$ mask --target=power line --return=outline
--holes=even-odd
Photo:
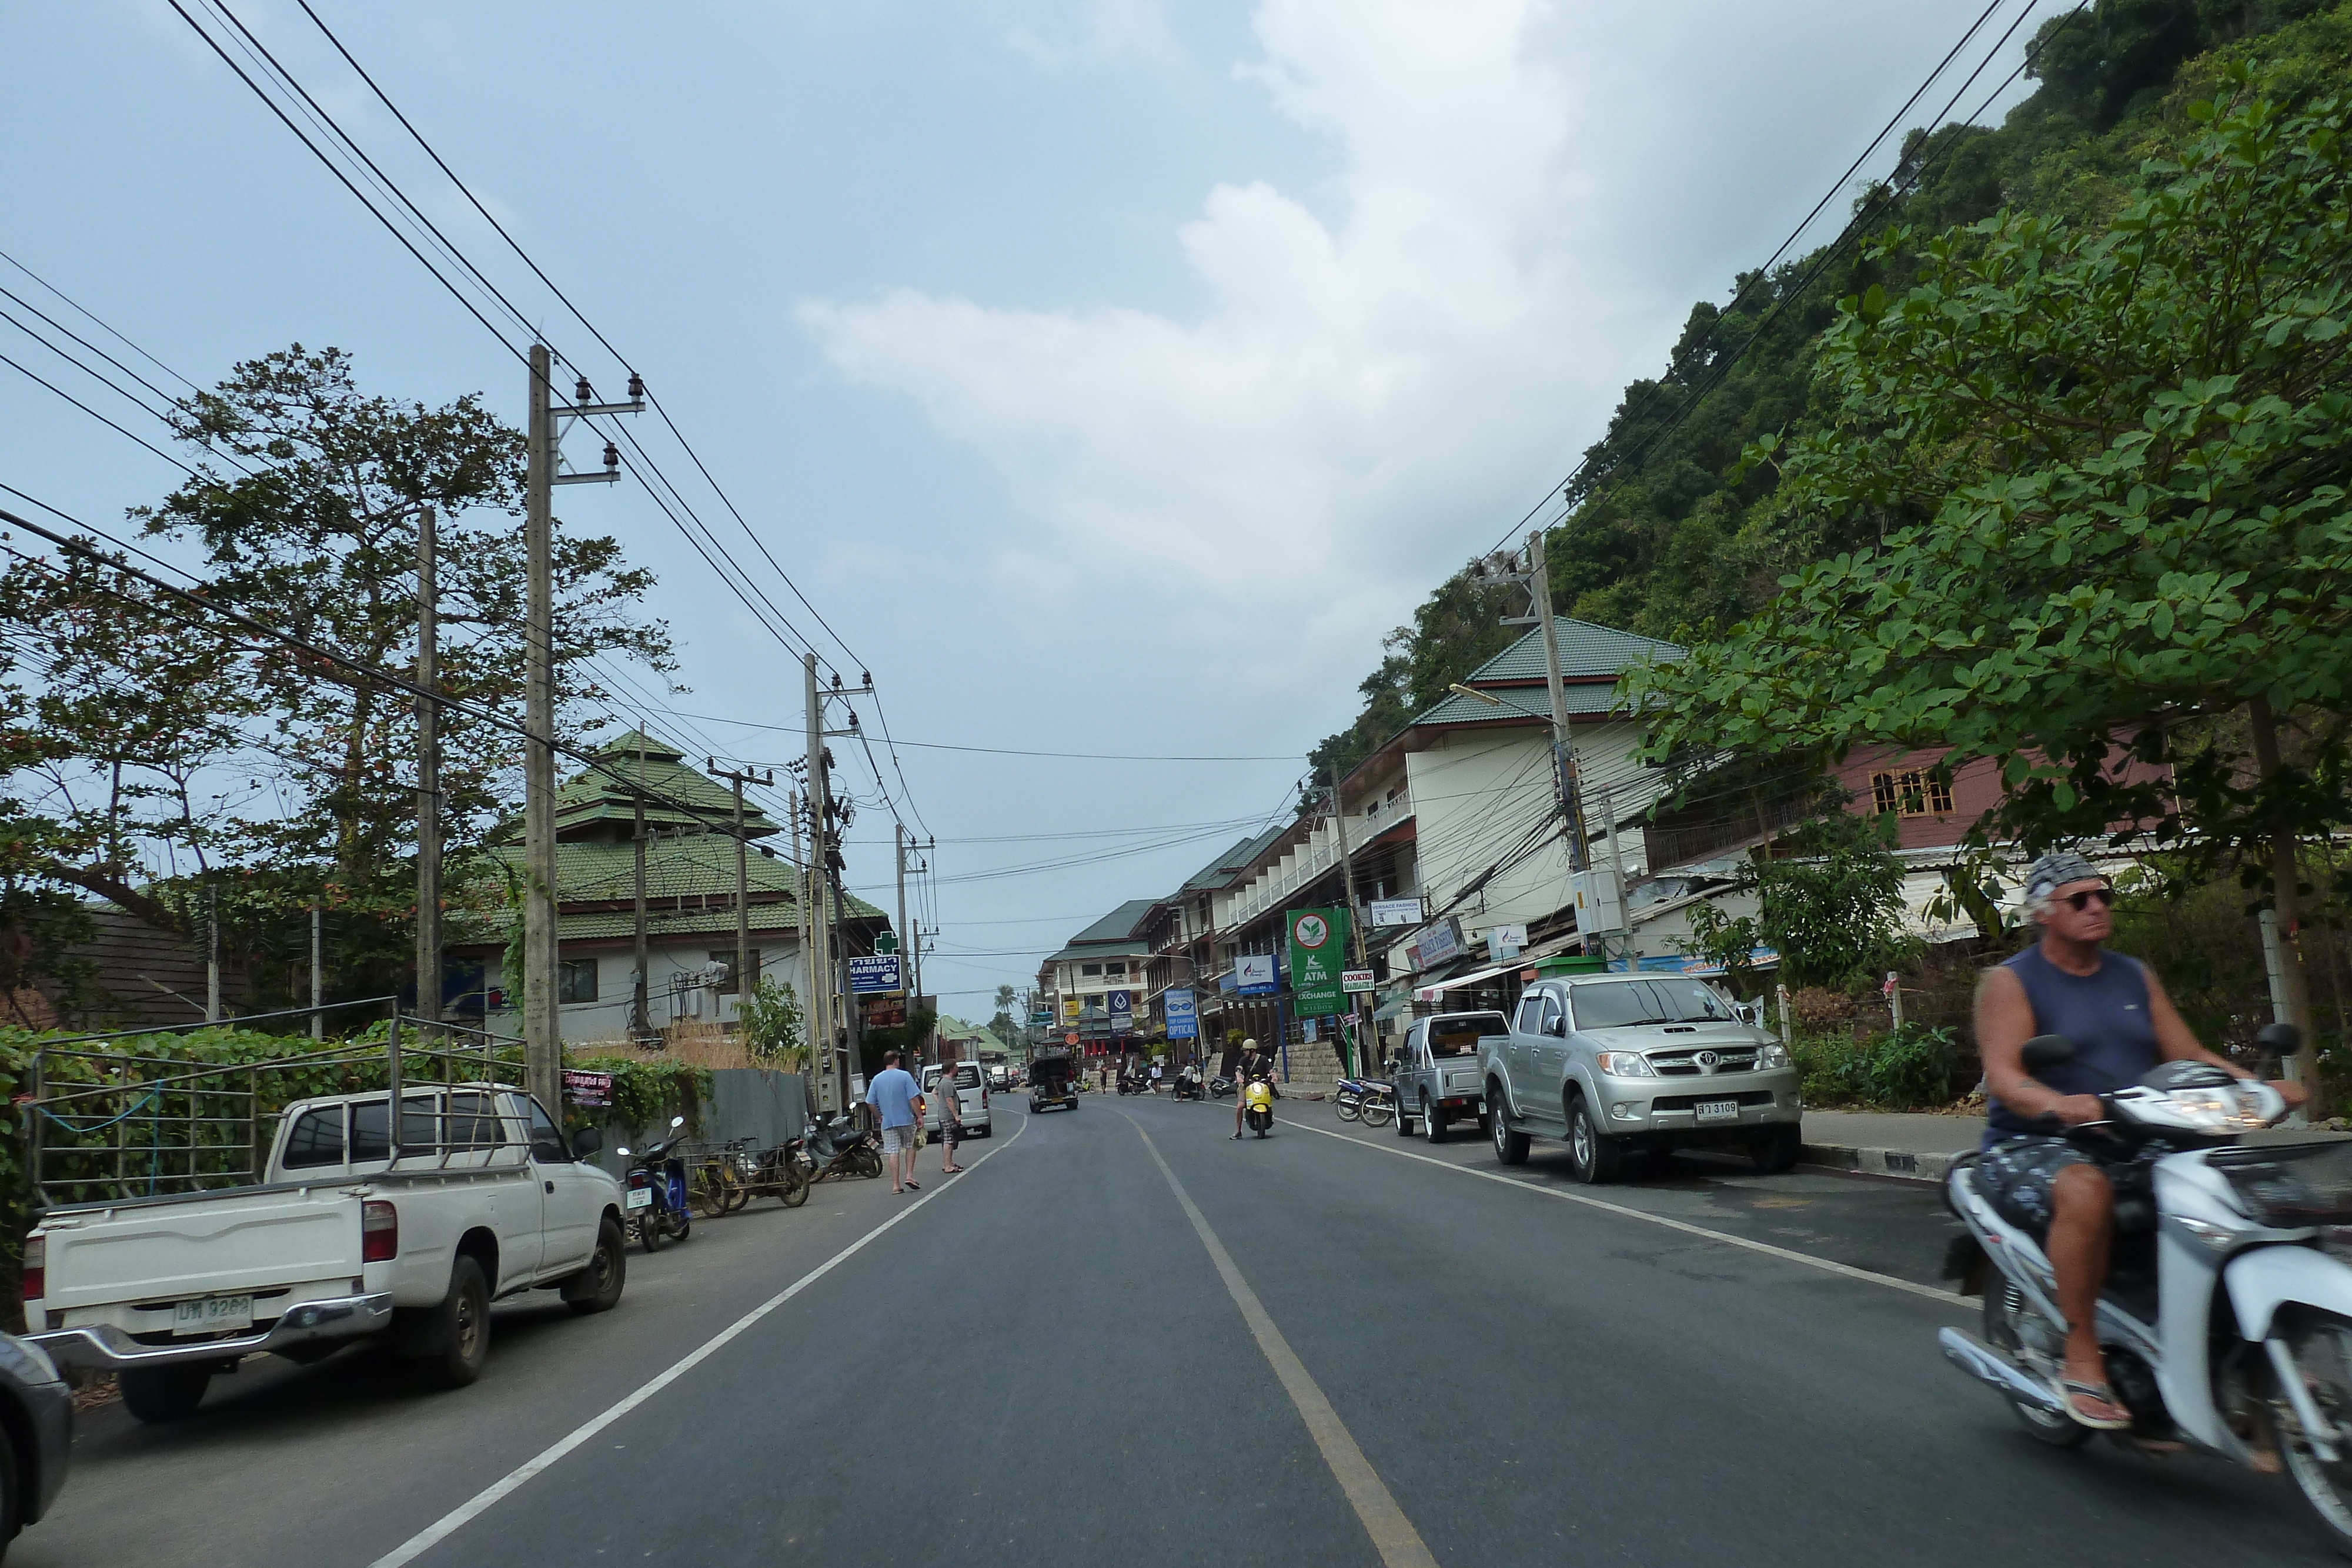
[[[1285,755],[1239,755],[1097,754],[1011,748],[915,741],[893,742],[886,739],[886,746],[967,753],[1060,759],[1173,762],[1246,762],[1271,761],[1296,763],[1297,758]],[[679,716],[740,727],[792,734],[802,733],[798,727],[703,714],[683,714]]]

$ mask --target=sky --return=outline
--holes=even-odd
[[[538,265],[652,384],[745,525],[649,420],[639,435],[793,624],[781,639],[730,594],[641,486],[560,491],[566,525],[621,538],[680,644],[679,692],[625,671],[662,731],[688,753],[779,764],[800,746],[799,635],[851,680],[869,669],[895,751],[835,748],[859,811],[847,851],[852,887],[891,906],[891,814],[936,844],[919,899],[939,925],[925,986],[963,1015],[1122,899],[1159,895],[1293,799],[1307,748],[1350,720],[1381,640],[1444,576],[1507,536],[1599,434],[1627,381],[1656,372],[1690,308],[1770,255],[1985,9],[1984,0],[1328,0],[642,5],[311,1],[311,7]],[[177,373],[207,385],[236,361],[295,342],[350,350],[364,389],[436,403],[475,391],[520,425],[526,387],[519,364],[327,172],[165,0],[81,0],[0,12],[0,249]],[[525,268],[290,0],[227,0],[227,7],[569,360],[616,386],[615,361]],[[102,528],[171,489],[177,469],[0,364],[0,479]],[[2057,0],[2000,0],[1961,68],[2028,12],[1958,111],[1977,110]],[[0,323],[0,351],[161,444],[162,431]],[[231,31],[213,0],[180,0],[219,37]],[[946,748],[1233,760],[1093,760]],[[1953,73],[1906,120],[1924,124],[1959,82]],[[0,284],[57,309],[5,261]],[[1856,181],[1892,164],[1892,138]]]

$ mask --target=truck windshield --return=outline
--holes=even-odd
[[[1702,982],[1682,977],[1599,982],[1575,986],[1570,993],[1574,1025],[1579,1030],[1647,1024],[1703,1021],[1735,1021],[1729,1004]]]
[[[1454,1057],[1475,1055],[1479,1038],[1508,1033],[1507,1021],[1500,1012],[1480,1012],[1469,1014],[1445,1016],[1432,1019],[1427,1033],[1432,1055],[1438,1057]]]

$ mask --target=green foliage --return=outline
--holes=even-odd
[[[793,986],[763,975],[740,1005],[739,1015],[746,1051],[758,1064],[790,1071],[799,1071],[807,1056],[806,1019]]]
[[[1727,980],[1743,996],[1758,991],[1749,959],[1754,947],[1769,947],[1780,955],[1781,978],[1791,987],[1850,988],[1901,965],[1916,953],[1916,941],[1902,934],[1904,867],[1893,850],[1892,821],[1839,812],[1803,825],[1784,839],[1770,858],[1752,860],[1736,885],[1757,895],[1759,914],[1732,918],[1713,900],[1690,906],[1691,935],[1683,950],[1725,967]]]
[[[2210,127],[2177,162],[2150,164],[2151,190],[2098,235],[2011,214],[1927,242],[1928,274],[1899,298],[1877,288],[1845,301],[1822,349],[1822,386],[1838,406],[1833,427],[1758,452],[1782,467],[1782,502],[1793,515],[1879,520],[1885,542],[1806,568],[1732,634],[1635,682],[1659,713],[1651,751],[1950,746],[1948,765],[1990,758],[2011,789],[2003,821],[2030,848],[2139,819],[2216,849],[2269,837],[2282,822],[2317,831],[2352,817],[2345,671],[2352,663],[2352,514],[2340,479],[2352,452],[2352,397],[2341,390],[2352,310],[2352,149],[2339,101],[2289,118],[2258,99],[2200,109]],[[2242,784],[2242,755],[2179,720],[2259,705],[2306,719],[2301,755],[2277,781],[2258,790]],[[2114,766],[2125,751],[2177,768],[2176,779]],[[1880,241],[1880,251],[1913,246],[1900,232]]]
[[[1949,1104],[1969,1087],[1959,1080],[1973,1073],[1974,1066],[1949,1029],[1910,1026],[1859,1042],[1847,1032],[1797,1036],[1791,1045],[1801,1073],[1801,1089],[1807,1105],[1898,1112],[1934,1110]]]

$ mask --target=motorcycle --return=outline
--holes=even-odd
[[[1228,1097],[1235,1092],[1235,1085],[1233,1080],[1225,1076],[1219,1075],[1212,1078],[1209,1086],[1210,1096],[1215,1100]]]
[[[1200,1101],[1202,1097],[1202,1089],[1198,1076],[1188,1067],[1178,1074],[1174,1081],[1172,1093],[1174,1099],[1178,1101]]]
[[[1261,1138],[1267,1136],[1273,1122],[1273,1106],[1274,1092],[1271,1083],[1263,1079],[1252,1079],[1244,1090],[1244,1123]]]
[[[1363,1079],[1340,1079],[1335,1087],[1334,1097],[1337,1113],[1341,1120],[1358,1120],[1373,1126],[1384,1125],[1396,1115],[1396,1103],[1393,1085],[1384,1081]]]
[[[877,1135],[857,1125],[847,1113],[835,1113],[822,1123],[811,1122],[804,1130],[803,1144],[810,1158],[812,1183],[834,1176],[879,1177],[884,1170]]]
[[[685,1240],[690,1235],[691,1220],[688,1209],[688,1177],[685,1161],[671,1153],[679,1141],[686,1118],[674,1116],[667,1139],[635,1155],[625,1145],[617,1153],[628,1163],[624,1208],[646,1251],[655,1251],[665,1238]]]
[[[2352,1557],[2352,1142],[2236,1146],[2239,1138],[2284,1116],[2284,1099],[2268,1084],[2241,1081],[2203,1061],[2168,1061],[2103,1100],[2108,1117],[2066,1131],[2086,1150],[2100,1141],[2116,1192],[2113,1259],[2096,1318],[2110,1386],[2133,1424],[2110,1435],[2127,1448],[2158,1453],[2187,1445],[2265,1473],[2286,1468],[2333,1547]],[[1972,1155],[1955,1163],[1946,1200],[1967,1228],[1946,1271],[1983,1289],[1983,1340],[1948,1327],[1938,1335],[1947,1358],[2003,1396],[2030,1433],[2051,1447],[2074,1448],[2094,1434],[2071,1417],[2059,1389],[2067,1325],[2056,1304],[2054,1275],[2040,1245],[2000,1217],[1976,1186]],[[2074,1054],[2064,1037],[2042,1035],[2024,1046],[2025,1070],[2042,1074]],[[2265,1051],[2291,1053],[2300,1038],[2289,1025],[2270,1025],[2257,1038]]]

